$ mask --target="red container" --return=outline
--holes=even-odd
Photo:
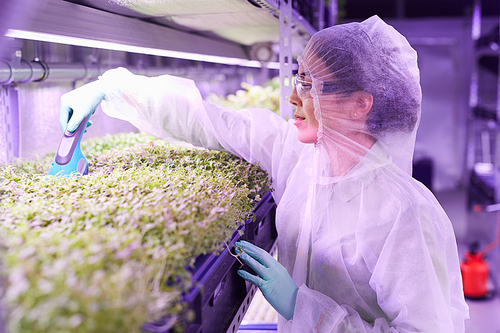
[[[461,269],[464,293],[465,296],[471,298],[482,298],[488,295],[487,284],[489,272],[489,268],[487,263],[484,259],[484,253],[477,251],[473,252],[467,251],[465,253],[465,260],[461,264]]]

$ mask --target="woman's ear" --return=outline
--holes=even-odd
[[[357,119],[361,118],[368,114],[371,109],[373,105],[373,97],[370,93],[363,91],[355,91],[352,95],[354,102],[354,106],[351,113],[351,117]]]

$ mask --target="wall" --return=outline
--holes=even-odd
[[[435,191],[441,191],[453,189],[467,184],[466,155],[466,126],[469,109],[469,90],[470,78],[474,59],[473,46],[471,35],[471,18],[466,17],[455,19],[420,19],[387,21],[405,36],[418,53],[418,61],[421,74],[421,82],[423,95],[421,124],[418,131],[415,152],[415,161],[427,156],[434,161],[434,172],[433,187]],[[482,30],[486,31],[499,21],[490,18],[483,20]]]

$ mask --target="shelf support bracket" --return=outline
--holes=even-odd
[[[292,84],[292,19],[292,0],[280,0],[279,17],[280,41],[279,59],[280,65],[280,114],[282,118],[289,119],[293,118],[293,110],[292,106],[289,102],[289,98],[291,95],[293,89]]]

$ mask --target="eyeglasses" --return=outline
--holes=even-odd
[[[294,84],[296,88],[298,96],[302,99],[311,97],[310,92],[312,88],[312,82],[308,82],[303,79],[305,79],[305,75],[297,74],[294,77]]]
[[[326,81],[321,81],[321,89],[319,94],[329,94],[341,92],[352,92],[360,89],[357,87],[346,86],[345,84],[341,85],[337,83]],[[310,92],[312,88],[312,83],[305,80],[305,74],[296,74],[294,77],[294,84],[296,88],[299,98],[303,99],[311,97]]]

